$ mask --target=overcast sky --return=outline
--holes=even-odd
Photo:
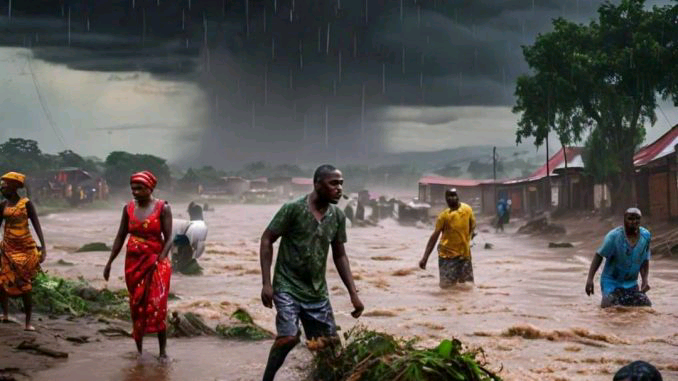
[[[155,154],[182,163],[204,163],[230,168],[252,160],[301,161],[325,151],[324,101],[337,75],[323,72],[324,65],[305,64],[305,84],[295,88],[297,114],[293,114],[286,90],[290,78],[285,74],[292,63],[280,59],[266,76],[267,106],[263,106],[264,76],[253,59],[228,48],[228,44],[214,50],[212,59],[219,58],[210,70],[211,76],[148,74],[148,67],[182,67],[184,71],[194,70],[166,49],[143,57],[128,56],[113,58],[100,52],[83,52],[70,48],[34,49],[0,46],[0,141],[16,136],[36,139],[47,153],[68,148],[83,154],[104,157],[113,149]],[[370,150],[390,152],[429,151],[465,145],[514,145],[517,116],[511,113],[515,77],[527,71],[519,45],[532,42],[537,33],[549,31],[551,18],[561,16],[583,22],[593,16],[600,0],[517,0],[507,1],[477,0],[472,2],[450,1],[451,9],[418,9],[406,1],[402,24],[399,9],[373,10],[368,31],[357,45],[385,47],[397,53],[387,67],[387,95],[391,105],[370,101],[381,94],[381,66],[350,59],[343,62],[344,77],[329,109],[329,143],[338,142],[339,146],[321,160],[363,152],[366,140]],[[678,122],[678,109],[662,101],[656,125],[647,131],[650,142]],[[351,78],[367,82],[367,103],[362,136],[360,118],[360,84],[351,83]],[[243,92],[251,92],[261,98],[255,106],[235,98],[237,78]],[[198,72],[204,69],[198,55],[191,62]],[[305,129],[300,112],[303,103],[307,110]],[[403,46],[406,50],[405,75],[401,60]],[[29,34],[28,39],[38,46],[40,38]],[[97,36],[108,41],[116,37],[105,33]],[[423,54],[425,66],[416,66]],[[7,16],[2,16],[0,26],[7,24]],[[82,38],[94,39],[94,35],[80,34]],[[24,16],[29,24],[38,19]],[[647,3],[668,4],[668,0]],[[230,23],[223,28],[238,28]]]

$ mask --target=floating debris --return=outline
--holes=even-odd
[[[567,242],[550,242],[548,246],[550,248],[572,248],[573,246],[571,243]]]
[[[77,317],[88,315],[102,315],[118,319],[129,320],[128,290],[123,289],[116,291],[111,291],[107,289],[96,289],[92,287],[82,278],[77,281],[73,281],[43,273],[39,273],[33,282],[33,288],[32,295],[34,310],[53,315],[67,315]],[[18,309],[19,300],[12,300],[13,306]]]
[[[477,357],[484,354],[481,349],[465,351],[461,342],[457,339],[443,340],[436,348],[424,349],[415,348],[416,340],[406,340],[379,332],[368,330],[362,326],[357,326],[343,335],[348,345],[342,346],[325,346],[316,352],[311,369],[311,378],[320,381],[340,381],[347,380],[356,381],[389,380],[457,380],[498,381],[502,379],[486,368],[484,360],[479,361]]]
[[[88,243],[84,245],[75,252],[86,252],[105,251],[111,251],[111,248],[106,245],[105,243],[101,242],[95,242],[91,243]]]
[[[275,338],[274,334],[262,328],[255,324],[250,314],[246,310],[239,308],[230,316],[233,318],[241,322],[240,324],[228,325],[222,325],[224,324],[217,325],[216,330],[219,335],[225,338],[247,340],[265,340]]]

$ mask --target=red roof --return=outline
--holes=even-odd
[[[551,157],[548,162],[549,166],[549,170],[553,173],[553,170],[560,165],[564,163],[565,159],[565,152],[562,147],[558,152]],[[566,147],[567,153],[568,162],[573,160],[577,155],[581,154],[583,147]],[[536,170],[533,174],[528,177],[531,179],[539,179],[547,176],[547,166],[545,163],[543,166]]]
[[[512,184],[533,181],[538,180],[547,176],[547,165],[545,164],[530,175],[528,177],[508,180],[503,182],[505,184]],[[551,176],[556,168],[564,163],[565,159],[564,149],[562,148],[552,156],[551,156],[548,163]],[[581,155],[584,147],[566,147],[568,164],[571,164],[577,156]]]
[[[438,185],[443,185],[463,187],[471,187],[480,185],[484,181],[469,179],[450,178],[439,176],[425,176],[419,179],[419,184],[425,184],[429,185],[433,184]]]
[[[634,166],[642,166],[650,162],[661,158],[674,152],[674,147],[678,142],[678,125],[676,125],[654,142],[641,148],[634,156]]]
[[[291,180],[292,184],[299,185],[313,185],[313,179],[311,178],[307,178],[293,177]]]

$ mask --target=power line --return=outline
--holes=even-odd
[[[657,104],[657,105],[660,110],[660,111],[666,120],[667,124],[669,128],[673,127],[670,122],[668,118],[661,107],[661,105]]]
[[[53,131],[57,138],[65,149],[68,149],[64,138],[53,119],[52,116],[47,107],[43,97],[40,91],[38,82],[34,72],[33,73],[31,62],[33,56],[29,55],[27,63],[28,63],[29,72],[30,72],[42,110]]]

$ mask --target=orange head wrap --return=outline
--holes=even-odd
[[[25,175],[17,172],[9,172],[5,174],[0,178],[0,179],[4,180],[8,180],[17,182],[19,185],[19,187],[23,187],[25,182]]]
[[[157,179],[151,172],[147,171],[142,171],[132,175],[130,179],[130,183],[139,183],[144,185],[151,190],[155,190],[154,189],[157,184]]]

